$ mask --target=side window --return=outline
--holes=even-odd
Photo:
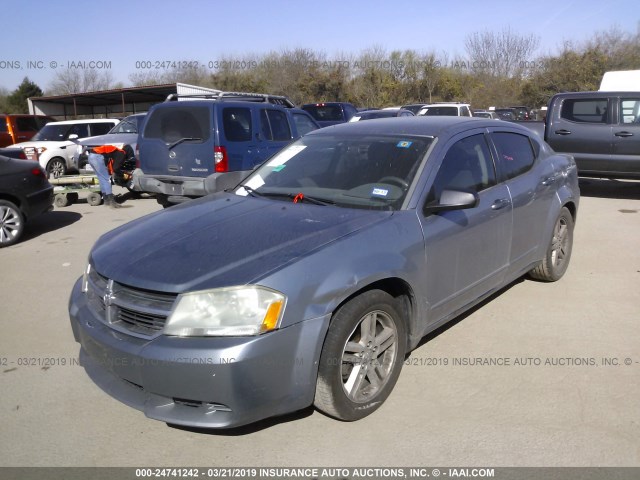
[[[470,191],[478,192],[496,184],[496,175],[491,155],[484,134],[477,134],[460,140],[451,146],[445,156],[434,181],[429,197],[429,201],[437,200],[445,189]]]
[[[471,117],[472,116],[470,111],[469,111],[468,107],[464,106],[462,107],[461,108],[461,116]]]
[[[262,109],[260,114],[261,128],[261,133],[266,140],[283,141],[291,140],[291,132],[287,118],[285,113],[278,110]]]
[[[37,132],[38,128],[34,117],[16,117],[16,126],[18,131],[25,132]]]
[[[292,116],[295,123],[299,135],[302,136],[317,128],[314,123],[310,120],[308,116],[300,113],[293,113]]]
[[[7,132],[8,130],[6,117],[0,117],[0,132]]]
[[[586,123],[601,123],[606,124],[608,116],[608,101],[606,97],[604,98],[578,99],[565,99],[562,104],[561,113],[562,118],[573,122]]]
[[[107,133],[114,127],[114,123],[92,123],[94,124],[90,124],[91,136],[103,135]]]
[[[535,154],[530,140],[528,136],[514,133],[504,132],[491,133],[498,153],[498,162],[501,172],[505,179],[513,178],[529,170],[533,165],[535,158]]]
[[[224,130],[227,140],[231,142],[239,142],[250,141],[252,138],[252,131],[251,110],[248,108],[224,108],[222,113]]]
[[[624,124],[640,124],[640,99],[621,99],[620,107],[620,114],[619,123]]]
[[[70,137],[68,136],[75,134],[79,138],[85,138],[89,136],[88,124],[76,124],[71,126],[67,132],[65,136],[65,141]]]

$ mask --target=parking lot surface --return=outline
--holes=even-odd
[[[553,285],[520,279],[466,315],[426,338],[407,359],[393,393],[377,412],[356,423],[341,423],[310,409],[228,432],[177,428],[150,419],[110,397],[94,385],[77,362],[79,346],[73,339],[66,304],[73,284],[82,273],[91,247],[100,234],[141,216],[161,209],[152,198],[129,200],[117,210],[80,203],[53,211],[34,221],[19,244],[0,250],[0,444],[0,466],[422,466],[640,466],[640,192],[640,183],[584,179],[571,264],[565,277]],[[115,262],[127,262],[128,246],[124,244]]]

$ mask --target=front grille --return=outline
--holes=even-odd
[[[165,324],[174,302],[177,297],[175,294],[167,294],[132,288],[103,277],[91,267],[88,279],[88,289],[87,294],[90,306],[103,323],[116,330],[143,338],[152,338],[160,334]]]

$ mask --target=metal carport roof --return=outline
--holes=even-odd
[[[218,91],[212,89],[179,83],[158,85],[135,87],[52,96],[34,97],[28,99],[30,113],[70,119],[81,117],[99,118],[112,117],[122,117],[134,113],[145,112],[154,104],[164,101],[169,94],[184,93],[209,93]]]

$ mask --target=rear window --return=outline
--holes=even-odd
[[[226,139],[231,142],[239,142],[250,141],[252,138],[252,131],[251,110],[248,108],[223,108],[223,125]]]
[[[261,132],[264,138],[268,140],[281,141],[291,140],[291,133],[287,117],[284,112],[277,110],[266,110],[262,109],[260,114],[261,128]]]
[[[107,133],[114,127],[114,123],[92,123],[91,125],[90,123],[91,136],[103,135]]]
[[[145,138],[157,138],[168,144],[176,142],[183,139],[190,139],[192,143],[201,143],[208,140],[211,132],[211,109],[207,106],[186,105],[176,107],[158,108],[149,114],[143,134]]]
[[[604,98],[578,99],[565,99],[562,104],[561,113],[562,118],[570,121],[582,123],[607,123],[608,100]]]
[[[311,114],[313,118],[319,121],[345,121],[344,116],[341,107],[338,105],[308,105],[303,107],[304,110]]]
[[[6,117],[0,117],[0,132],[7,132],[8,130],[8,128],[6,122]]]
[[[458,107],[429,107],[424,115],[429,116],[458,116]]]
[[[498,159],[503,176],[507,179],[513,178],[529,170],[532,166],[536,156],[530,140],[528,136],[519,134],[504,132],[497,132],[492,134],[493,139],[498,153]]]

